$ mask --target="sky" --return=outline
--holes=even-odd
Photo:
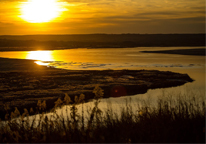
[[[0,0],[0,35],[15,35],[38,34],[80,34],[103,33],[113,34],[128,33],[152,34],[157,33],[205,33],[205,0]]]

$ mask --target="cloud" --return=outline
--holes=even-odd
[[[205,18],[205,6],[204,1],[200,0],[163,0],[165,1],[159,0],[57,0],[68,10],[63,12],[62,17],[53,22],[44,25],[40,28],[37,26],[27,23],[25,26],[25,22],[19,20],[14,18],[17,17],[18,9],[17,4],[26,1],[24,0],[1,0],[0,3],[1,8],[0,9],[0,29],[0,33],[13,32],[18,33],[22,32],[31,34],[38,33],[59,33],[63,34],[68,33],[99,33],[97,32],[106,33],[124,33],[128,32],[139,33],[158,33],[158,31],[162,33],[181,32],[204,32]]]
[[[25,2],[29,0],[27,0],[1,0],[0,2]]]

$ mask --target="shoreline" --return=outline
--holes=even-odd
[[[179,51],[175,49],[175,50],[156,51],[141,51],[139,52],[150,53],[158,53],[173,54],[190,55],[197,55],[202,56],[200,55],[205,55],[204,51],[201,50],[205,49],[206,49],[206,48],[205,46],[186,46],[188,45],[182,46],[159,46],[153,45],[155,46],[125,46],[111,47],[113,46],[107,47],[108,46],[104,47],[51,47],[47,48],[45,47],[41,47],[41,49],[38,49],[38,47],[0,47],[0,52],[12,52],[17,51],[15,52],[30,51],[39,51],[37,50],[46,51],[62,50],[77,49],[108,49],[113,48],[117,49],[126,48],[130,48],[147,47],[164,47],[168,48],[175,47],[188,47],[188,49],[179,49]],[[187,54],[187,51],[184,50],[194,50],[193,51]],[[205,47],[205,48],[199,48],[200,47]],[[198,50],[198,52],[194,51],[197,50]],[[198,48],[194,48],[195,47],[196,47]],[[192,47],[192,49],[190,48]]]
[[[63,99],[66,92],[71,98],[74,102],[74,97],[84,93],[86,102],[87,101],[94,98],[93,90],[95,87],[97,85],[104,90],[104,98],[113,97],[117,97],[129,95],[141,94],[146,93],[148,89],[162,88],[178,86],[182,85],[188,82],[194,81],[186,74],[175,73],[169,71],[147,70],[69,70],[50,68],[43,66],[36,65],[33,60],[8,59],[4,58],[0,58],[0,67],[1,71],[0,74],[0,78],[2,82],[0,86],[0,95],[1,93],[0,102],[0,110],[1,114],[0,117],[3,118],[7,112],[4,109],[4,104],[8,104],[10,108],[9,113],[16,107],[22,112],[24,108],[28,108],[32,107],[35,108],[38,100],[44,101],[45,99],[47,107],[46,111],[48,111],[54,106],[54,102],[59,98]]]
[[[206,53],[206,49],[204,48],[198,48],[196,49],[183,49],[169,50],[165,50],[151,51],[141,51],[139,52],[148,53],[157,53],[168,54],[172,54],[185,55],[200,56],[204,56],[206,55],[205,51]]]
[[[0,35],[0,51],[3,47],[8,49],[10,47],[20,47],[25,49],[22,49],[26,51],[33,50],[38,50],[38,48],[44,49],[44,50],[64,48],[116,48],[139,47],[170,47],[174,46],[178,47],[183,46],[205,46],[205,33],[201,33],[197,34],[93,34],[59,35],[22,35],[18,36],[12,35]]]

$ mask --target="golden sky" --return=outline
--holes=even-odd
[[[13,34],[17,35],[32,34],[78,34],[101,33],[205,33],[205,0],[0,0],[0,35],[8,35]]]

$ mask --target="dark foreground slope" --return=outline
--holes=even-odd
[[[84,116],[85,115],[80,115],[74,111],[66,113],[69,115],[72,114],[71,118],[60,115],[55,118],[56,114],[53,114],[54,118],[42,118],[41,121],[36,120],[38,127],[30,124],[32,120],[25,118],[25,121],[16,122],[15,120],[10,121],[7,125],[2,126],[0,122],[0,142],[3,143],[205,143],[205,108],[204,101],[202,101],[202,105],[195,103],[192,99],[191,101],[179,100],[172,107],[170,99],[167,101],[160,99],[157,108],[149,106],[143,106],[139,109],[133,109],[129,106],[124,107],[117,118],[117,113],[112,111],[116,109],[109,109],[101,111],[98,106],[93,108],[89,113],[88,122]],[[73,109],[77,108],[74,104]],[[24,116],[29,113],[23,113]]]
[[[192,95],[188,93],[187,95],[181,94],[164,95],[164,97],[158,99],[155,107],[149,104],[147,100],[143,102],[135,101],[136,106],[126,103],[125,106],[121,105],[119,112],[115,111],[117,107],[107,107],[107,109],[101,109],[98,104],[101,103],[102,91],[99,87],[95,87],[95,97],[94,106],[89,108],[85,108],[83,95],[75,98],[75,103],[71,104],[71,99],[66,95],[63,101],[59,99],[55,102],[55,108],[60,107],[65,104],[69,104],[71,105],[62,108],[67,110],[62,113],[56,112],[52,112],[48,114],[38,114],[38,116],[29,116],[33,110],[29,110],[24,109],[24,113],[20,113],[17,109],[9,115],[9,114],[6,115],[7,121],[0,121],[0,142],[7,143],[205,143],[205,105],[204,96],[198,94]],[[45,102],[38,102],[37,106],[39,110],[46,107]],[[83,112],[77,112],[79,108]],[[77,106],[82,103],[81,107]],[[201,97],[201,101],[197,100]],[[20,117],[16,119],[15,117]]]

